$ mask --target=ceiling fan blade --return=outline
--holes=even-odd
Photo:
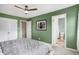
[[[27,9],[27,11],[34,11],[39,9],[36,8],[32,8],[34,9]]]
[[[13,6],[16,7],[20,9],[25,10],[25,9],[20,7],[16,5]]]

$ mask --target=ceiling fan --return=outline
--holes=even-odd
[[[24,8],[20,7],[21,6],[14,5],[14,7],[24,10],[25,14],[28,14],[29,11],[35,11],[39,9],[35,8],[29,9],[27,5],[24,6]]]

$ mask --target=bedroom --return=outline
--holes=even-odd
[[[52,45],[54,44],[53,41],[53,26],[52,17],[53,17],[57,16],[58,18],[58,15],[66,14],[66,29],[67,31],[65,35],[66,39],[65,38],[66,42],[64,42],[66,48],[70,48],[75,50],[79,48],[77,41],[78,41],[77,38],[77,29],[78,13],[79,5],[69,4],[62,4],[64,5],[60,4],[28,4],[28,9],[33,8],[37,8],[37,10],[35,11],[28,11],[26,15],[25,13],[27,12],[18,8],[16,8],[14,4],[1,4],[0,7],[0,29],[1,27],[0,32],[0,42],[10,40],[16,39],[25,38],[33,39],[45,42]],[[16,5],[24,8],[26,7],[24,7],[25,5],[26,4],[21,5],[21,4]],[[38,23],[42,23],[45,25],[42,25],[42,27],[38,25],[40,24]],[[57,35],[59,35],[58,33]]]

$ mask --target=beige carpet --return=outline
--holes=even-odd
[[[79,52],[77,51],[72,50],[68,49],[66,49],[63,47],[61,47],[53,46],[53,50],[51,51],[50,55],[79,55]]]

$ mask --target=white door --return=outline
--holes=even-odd
[[[9,20],[9,35],[8,33],[9,37],[8,39],[10,40],[17,39],[17,20]]]
[[[2,18],[0,18],[0,42],[3,41],[8,40],[8,34],[9,26],[8,28],[9,24],[7,22],[9,21],[6,21]]]
[[[12,40],[17,38],[17,20],[5,18],[1,18],[0,16],[0,42],[3,41]]]
[[[30,38],[31,40],[31,21],[27,21],[27,38]]]
[[[61,18],[65,19],[65,40],[66,40],[66,14],[62,14],[60,15],[52,16],[52,44],[55,45],[57,41],[57,40],[59,37],[59,24],[58,23],[59,19],[63,19]],[[66,45],[66,44],[67,43],[63,44]],[[65,42],[66,42],[66,41],[65,41]]]
[[[53,21],[53,25],[54,29],[53,27],[54,31],[54,39],[53,43],[56,44],[57,40],[58,36],[59,38],[59,33],[58,22],[58,16],[54,16],[53,19],[54,23]]]

